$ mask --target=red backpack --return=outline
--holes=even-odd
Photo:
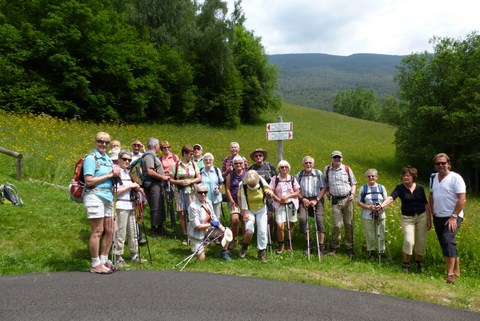
[[[71,181],[69,186],[69,190],[70,198],[74,201],[78,203],[83,203],[83,198],[85,190],[87,187],[85,183],[84,176],[83,166],[85,159],[88,155],[92,155],[94,157],[96,165],[95,171],[97,171],[99,167],[96,156],[92,153],[93,154],[88,154],[79,159],[75,164],[73,177]]]

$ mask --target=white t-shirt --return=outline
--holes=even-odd
[[[438,217],[448,217],[452,216],[455,207],[457,202],[458,198],[457,194],[462,193],[466,193],[466,187],[465,183],[463,179],[460,175],[452,171],[439,183],[438,176],[437,172],[434,177],[433,182],[431,189],[431,193],[433,194],[434,211],[434,215]],[[463,210],[457,215],[463,218]]]
[[[116,206],[117,209],[128,210],[133,210],[133,202],[130,197],[130,190],[118,195]],[[124,186],[128,186],[132,184],[134,184],[133,183],[129,174],[128,170],[124,169],[121,169],[120,173],[120,177]]]

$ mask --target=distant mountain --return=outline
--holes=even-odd
[[[353,89],[361,86],[367,89],[373,89],[380,99],[389,94],[396,95],[398,86],[394,83],[393,78],[396,72],[395,66],[400,64],[403,56],[372,54],[356,54],[349,56],[339,56],[324,54],[282,54],[269,56],[271,63],[279,67],[279,87],[286,103],[331,110],[337,91]]]

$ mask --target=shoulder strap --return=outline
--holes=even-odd
[[[329,177],[330,165],[327,166],[326,175],[325,173],[326,178],[325,178],[326,180],[326,184],[328,190],[329,186],[328,188],[329,181]]]
[[[430,190],[433,188],[433,184],[436,173],[432,173],[430,177]]]
[[[221,175],[219,172],[219,168],[218,167],[214,167],[217,177],[218,181],[218,185],[222,184],[221,183],[220,179]]]
[[[348,179],[351,186],[352,184],[352,182],[350,174],[350,169],[348,165],[345,165],[345,169],[347,173],[348,177]]]
[[[369,184],[365,184],[362,186],[361,201],[363,204],[365,201],[365,196],[367,195],[368,185]]]
[[[299,182],[298,180],[299,184],[301,184],[302,177],[304,176],[305,172],[304,170],[301,170],[299,177]]]

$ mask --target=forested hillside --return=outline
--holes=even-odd
[[[403,56],[371,54],[356,54],[349,56],[339,56],[323,54],[283,54],[270,56],[270,62],[279,67],[279,86],[285,102],[328,110],[332,110],[333,104],[337,91],[353,89],[359,87],[375,91],[377,97],[381,99],[387,95],[396,95],[398,87],[393,80],[397,65],[399,65]]]

